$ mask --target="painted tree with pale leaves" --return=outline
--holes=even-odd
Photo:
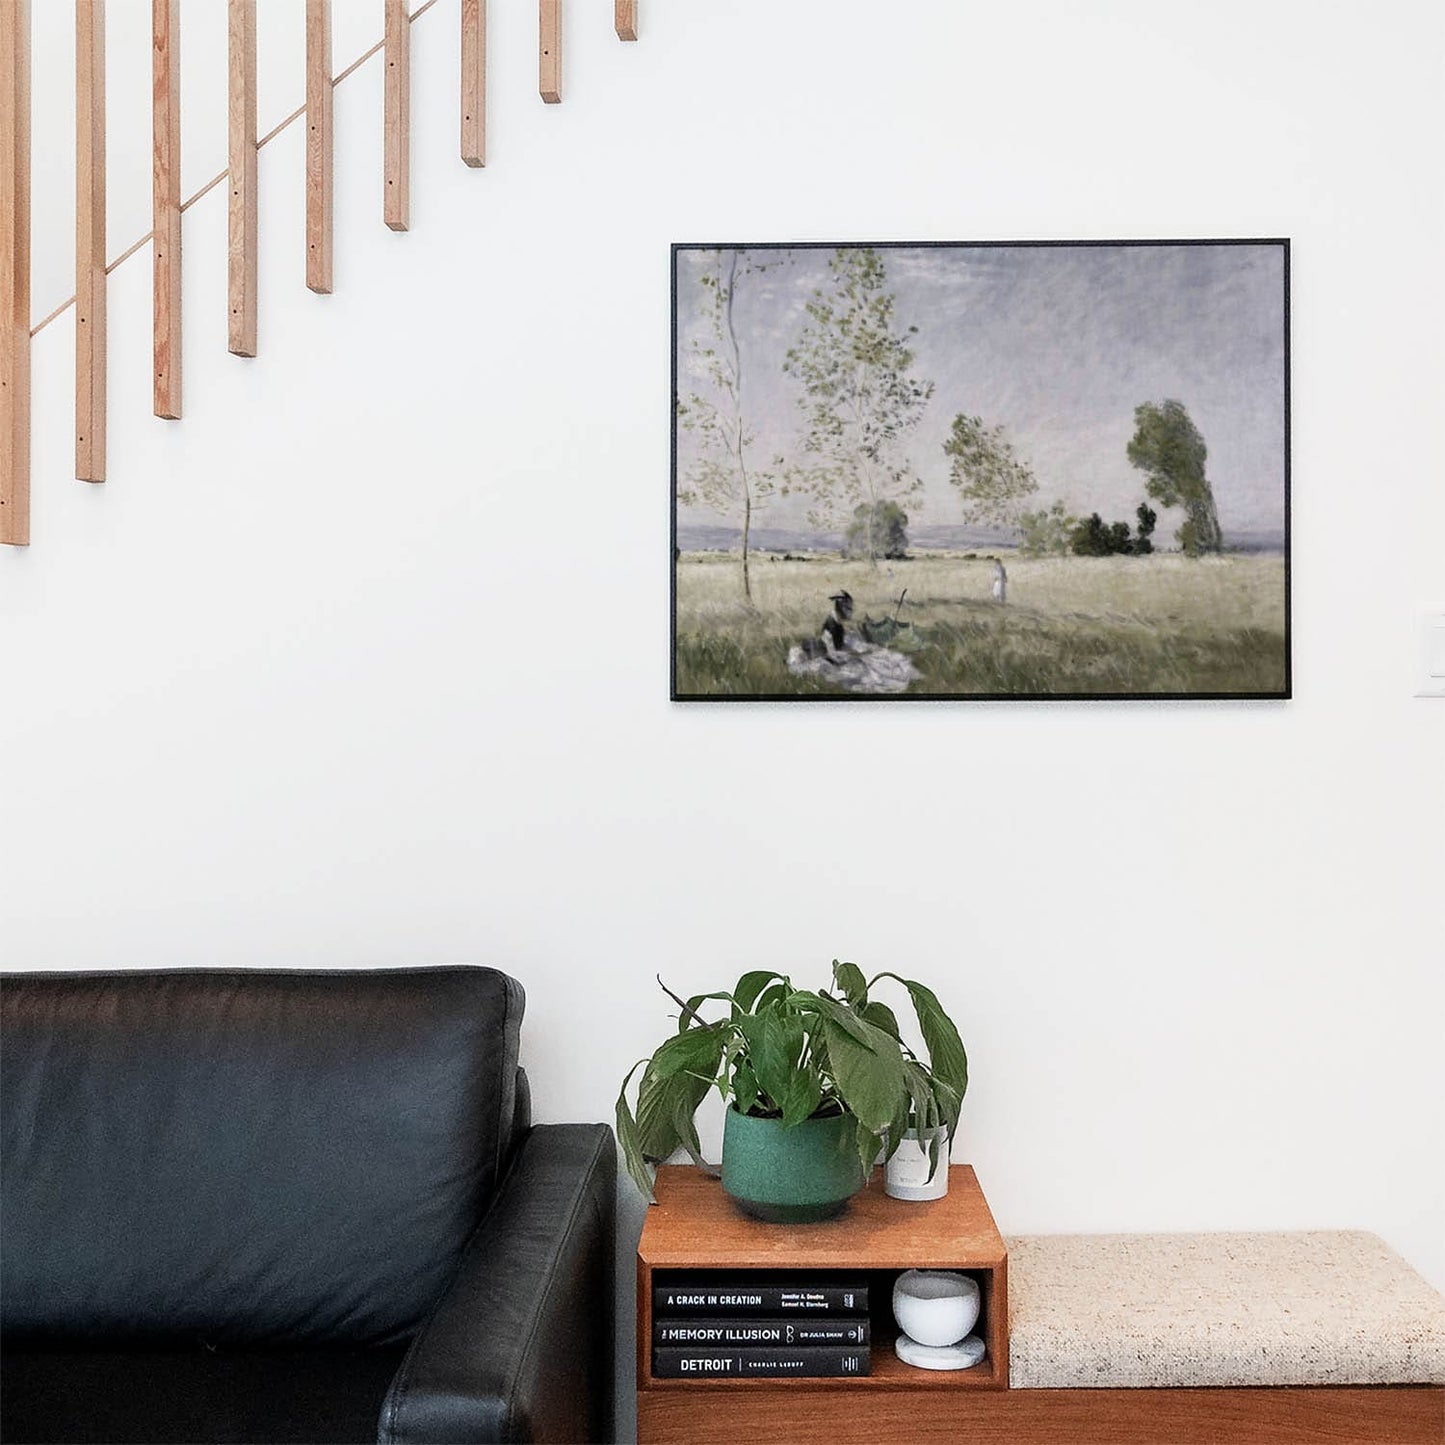
[[[800,384],[799,404],[806,420],[805,448],[818,463],[800,475],[799,485],[812,495],[814,525],[842,527],[864,507],[866,553],[876,566],[884,541],[875,524],[882,502],[917,502],[924,487],[907,454],[906,444],[933,394],[933,383],[916,375],[911,339],[918,327],[901,325],[895,316],[896,300],[888,288],[884,261],[876,248],[838,248],[828,262],[828,275],[805,306],[807,320],[796,344],[787,352],[783,370]]]
[[[967,521],[977,525],[1020,528],[1026,503],[1039,487],[1031,468],[1019,457],[1001,424],[986,426],[980,417],[959,413],[954,417],[950,433],[942,445],[950,464],[949,480],[959,494]]]
[[[788,489],[782,457],[774,457],[769,466],[759,466],[754,456],[756,438],[746,419],[744,358],[735,323],[735,308],[740,286],[779,263],[748,262],[735,248],[714,252],[698,280],[704,294],[701,332],[690,345],[685,366],[693,388],[677,402],[679,424],[693,436],[696,448],[678,484],[678,501],[687,506],[704,506],[738,523],[741,533],[741,581],[745,600],[752,602],[750,563],[752,528],[756,516]]]

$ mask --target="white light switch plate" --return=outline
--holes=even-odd
[[[1422,610],[1419,616],[1419,670],[1416,696],[1445,698],[1445,609]]]

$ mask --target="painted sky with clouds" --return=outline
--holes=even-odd
[[[916,372],[936,383],[932,400],[906,448],[925,484],[924,505],[910,510],[918,524],[958,523],[964,520],[942,448],[954,415],[962,410],[1002,425],[1039,480],[1038,505],[1061,497],[1075,513],[1130,520],[1144,493],[1144,478],[1125,457],[1137,404],[1174,398],[1186,405],[1208,446],[1207,470],[1224,531],[1284,531],[1285,312],[1282,246],[1257,244],[1196,246],[888,247],[882,253],[900,327],[915,326]],[[742,258],[770,263],[770,270],[740,277],[733,311],[743,362],[744,403],[761,464],[777,453],[801,457],[804,428],[796,384],[781,371],[784,354],[806,320],[804,305],[825,278],[831,249],[755,249]],[[696,340],[708,345],[698,278],[716,253],[677,251],[678,386],[683,396],[700,384],[688,353]],[[789,498],[768,509],[763,525],[801,525],[807,505]],[[679,471],[685,474],[693,439],[679,428]],[[1160,514],[1159,538],[1171,537],[1177,514]],[[695,521],[725,520],[699,508],[684,514]]]

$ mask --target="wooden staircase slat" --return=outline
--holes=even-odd
[[[107,337],[105,67],[104,0],[76,0],[76,167],[75,476],[82,481],[102,482],[106,474]]]
[[[410,24],[406,0],[385,0],[384,43],[384,222],[393,231],[406,231],[409,227],[410,137]]]
[[[30,97],[29,0],[9,0],[0,6],[0,291],[0,544],[27,545],[30,539]]]
[[[461,159],[470,167],[485,166],[486,52],[486,0],[461,0],[461,73],[460,138]]]
[[[153,0],[153,330],[154,334],[153,409],[158,417],[177,420],[182,415],[182,223],[180,153],[179,0]]]
[[[258,343],[258,182],[256,0],[229,0],[228,49],[228,350],[242,357],[255,357]]]
[[[539,0],[539,88],[542,101],[553,104],[561,102],[561,64],[562,30],[561,0]]]
[[[307,131],[306,156],[306,286],[316,293],[331,294],[333,287],[333,104],[331,66],[331,29],[330,0],[306,0],[306,109]]]

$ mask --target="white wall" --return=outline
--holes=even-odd
[[[602,0],[568,6],[565,104],[544,108],[535,96],[535,6],[492,0],[489,168],[468,172],[456,158],[456,0],[415,22],[414,230],[396,237],[380,223],[380,64],[375,59],[337,90],[337,294],[303,290],[299,124],[263,151],[260,359],[226,355],[224,190],[213,191],[185,217],[185,421],[150,417],[148,250],[112,275],[110,481],[72,481],[70,317],[36,339],[33,546],[0,554],[0,944],[7,967],[490,962],[516,973],[530,994],[526,1044],[541,1119],[608,1118],[620,1075],[666,1027],[655,972],[686,993],[770,964],[817,983],[835,954],[931,980],[961,1023],[975,1071],[958,1156],[974,1161],[1005,1231],[1338,1226],[1370,1227],[1445,1286],[1444,704],[1413,698],[1414,609],[1445,597],[1438,400],[1445,391],[1441,85],[1445,14],[1432,0],[1222,0],[1213,6],[845,0],[642,0],[642,43],[619,45]],[[1295,699],[1287,704],[680,706],[667,702],[669,242],[675,240],[1214,236],[1293,237]],[[69,53],[37,5],[38,95],[37,318],[70,292]],[[110,133],[115,168],[140,193],[114,197],[113,255],[147,228],[144,111]],[[273,3],[261,31],[270,123],[300,101],[299,28]],[[213,109],[224,66],[219,28],[187,0],[186,92]],[[144,0],[111,0],[113,93],[145,86]],[[186,129],[188,188],[225,165],[221,123]],[[338,66],[381,35],[347,0]]]

